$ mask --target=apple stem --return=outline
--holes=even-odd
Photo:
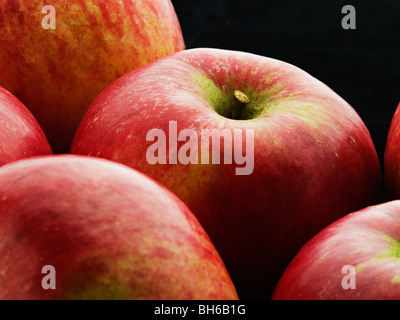
[[[232,119],[239,120],[241,119],[241,115],[243,110],[243,107],[250,102],[250,99],[248,95],[243,92],[239,90],[235,90],[234,93],[235,101],[234,106],[232,112]]]

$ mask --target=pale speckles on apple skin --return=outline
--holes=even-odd
[[[18,129],[10,124],[10,123],[3,120],[0,120],[0,123],[4,124],[4,125],[12,130],[15,135],[17,131],[17,130]]]

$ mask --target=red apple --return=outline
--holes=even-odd
[[[287,268],[275,290],[273,299],[280,300],[400,300],[400,236],[399,232],[400,224],[400,201],[393,201],[362,209],[340,219],[323,230],[304,245]]]
[[[0,86],[0,166],[10,162],[30,157],[42,155],[47,155],[53,153],[47,139],[42,129],[28,109],[13,95]]]
[[[120,76],[141,66],[177,51],[184,49],[184,42],[179,22],[170,0],[59,0],[55,1],[33,0],[9,0],[0,2],[0,84],[19,98],[34,115],[44,130],[55,153],[64,153],[68,152],[75,131],[84,113],[97,95],[109,84]],[[47,29],[54,19],[56,29]],[[49,10],[47,5],[52,5],[53,10]]]
[[[386,145],[384,159],[384,174],[386,191],[390,199],[400,199],[400,103],[399,103],[393,117],[389,130]]]
[[[264,299],[271,294],[284,269],[302,245],[325,226],[344,215],[378,201],[380,193],[380,168],[378,158],[368,130],[354,109],[324,84],[293,65],[269,58],[241,52],[202,48],[179,52],[121,77],[100,94],[89,109],[78,129],[71,148],[72,153],[102,157],[128,165],[147,174],[171,190],[187,204],[210,236],[226,265],[241,298]],[[217,151],[216,144],[224,133],[226,138]],[[208,141],[207,134],[213,135],[216,141]]]
[[[146,299],[176,300],[181,299],[237,299],[234,287],[221,259],[204,230],[186,206],[170,192],[146,176],[128,167],[105,160],[69,155],[58,155],[18,161],[0,168],[0,254],[0,299]],[[44,290],[42,285],[44,265],[55,269],[55,289]]]

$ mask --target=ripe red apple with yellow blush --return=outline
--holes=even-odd
[[[175,195],[148,177],[128,167],[107,160],[69,155],[58,155],[32,158],[11,163],[0,168],[0,289],[0,299],[13,300],[67,300],[71,299],[130,300],[136,299],[153,300],[207,299],[212,300],[237,299],[237,294],[225,266],[208,236],[193,214]],[[44,267],[49,270],[47,275],[41,274]],[[54,275],[54,279],[46,278],[43,286],[43,278]]]
[[[242,52],[202,48],[176,53],[125,75],[114,82],[98,96],[85,115],[77,131],[71,149],[72,153],[101,157],[128,165],[150,176],[171,190],[187,204],[208,233],[225,263],[241,298],[264,299],[271,294],[284,269],[302,245],[325,226],[344,215],[378,201],[380,194],[380,166],[373,142],[367,128],[355,110],[327,86],[304,71],[290,64],[278,60]]]
[[[400,238],[399,234],[400,216],[400,201],[396,200],[368,207],[347,215],[331,224],[320,232],[304,245],[291,262],[279,282],[274,292],[273,299],[278,300],[400,300]]]
[[[386,191],[388,195],[391,200],[396,199],[400,199],[400,102],[394,113],[389,130],[386,143],[384,158],[384,174]]]
[[[67,153],[76,129],[84,113],[98,94],[113,81],[124,74],[148,63],[185,48],[181,28],[172,4],[170,0],[59,0],[51,2],[40,0],[9,0],[0,2],[0,84],[19,98],[29,109],[41,125],[55,153]],[[50,4],[53,10],[46,10]],[[47,26],[54,23],[54,29]]]
[[[30,157],[52,154],[52,150],[42,129],[36,120],[26,107],[13,95],[0,86],[0,166],[10,162]]]

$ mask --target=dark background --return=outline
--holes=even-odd
[[[300,1],[278,0],[172,0],[181,25],[187,49],[205,47],[244,51],[277,59],[290,63],[306,71],[327,85],[348,102],[358,113],[364,121],[370,132],[383,168],[383,158],[387,135],[393,114],[400,100],[400,0],[371,1],[367,0],[350,1],[334,0],[306,0]],[[344,30],[341,23],[346,14],[342,14],[342,8],[346,5],[353,5],[356,10],[356,30]]]

